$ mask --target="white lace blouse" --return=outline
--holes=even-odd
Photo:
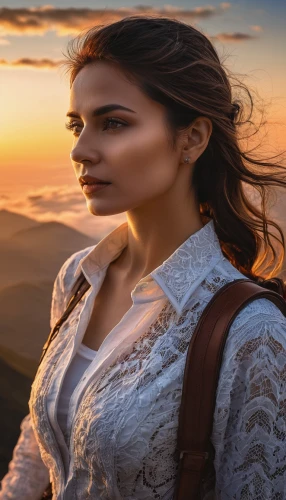
[[[127,243],[127,223],[122,224],[94,246],[75,253],[62,265],[54,284],[51,312],[51,327],[63,313],[74,281],[82,269],[91,286],[59,331],[37,372],[31,390],[28,415],[22,420],[21,433],[6,475],[2,482],[1,500],[39,500],[50,479],[53,484],[53,500],[133,500],[173,499],[179,459],[176,447],[179,408],[187,348],[200,315],[215,292],[227,282],[243,277],[223,256],[212,220],[191,236],[161,265],[137,283],[131,294],[133,305],[106,338],[77,385],[70,400],[67,418],[67,436],[63,433],[58,423],[57,410],[65,375],[81,343],[91,315],[93,303],[103,281],[109,263],[119,255]],[[286,319],[275,305],[266,299],[259,299],[243,308],[232,325],[225,347],[214,412],[212,440],[215,451],[214,465],[215,483],[211,476],[200,495],[203,499],[270,500],[286,499]]]

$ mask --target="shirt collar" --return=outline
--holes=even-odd
[[[181,313],[186,303],[193,292],[219,260],[224,258],[216,232],[215,233],[213,219],[199,230],[194,233],[177,248],[170,257],[148,275],[139,282],[147,282],[154,279],[169,299],[179,314]],[[82,270],[86,276],[92,282],[92,275],[106,267],[114,260],[118,257],[128,243],[128,222],[124,222],[105,237],[91,249],[91,251],[80,260],[75,271],[75,278],[79,275]]]

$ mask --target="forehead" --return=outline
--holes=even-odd
[[[161,105],[148,98],[134,83],[130,82],[125,74],[117,67],[109,63],[100,61],[89,64],[82,68],[76,77],[71,88],[70,95],[70,108],[79,113],[83,113],[92,107],[117,102],[136,111],[141,109],[145,111],[153,111],[151,112],[161,111]]]

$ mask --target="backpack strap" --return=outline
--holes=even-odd
[[[178,439],[178,446],[180,457],[177,487],[174,499],[179,500],[193,500],[198,499],[199,489],[209,454],[210,442],[216,398],[216,392],[224,347],[230,327],[236,316],[248,303],[257,298],[266,298],[274,303],[286,317],[286,302],[276,291],[268,290],[248,279],[239,279],[224,285],[212,298],[204,310],[198,322],[188,348],[183,382],[182,397],[179,416]]]
[[[44,345],[38,366],[40,365],[52,340],[55,338],[63,322],[67,319],[69,315],[83,296],[90,287],[90,283],[86,280],[85,275],[81,272],[79,276],[73,286],[71,292],[71,296],[66,308],[64,312],[60,318],[56,323],[52,329],[45,344]]]

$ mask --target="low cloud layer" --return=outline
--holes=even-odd
[[[82,30],[95,25],[106,22],[113,22],[126,16],[142,14],[145,15],[159,15],[167,17],[174,17],[183,20],[196,20],[210,18],[214,16],[223,14],[232,5],[228,2],[223,2],[218,7],[210,6],[187,9],[167,5],[161,8],[140,5],[128,8],[123,7],[115,9],[65,8],[60,8],[50,5],[38,7],[22,8],[10,8],[4,7],[0,9],[0,31],[2,35],[14,35],[18,36],[29,35],[43,35],[49,31],[55,31],[58,36],[64,36],[77,33]]]
[[[18,197],[10,197],[7,195],[0,195],[0,209],[4,209],[25,215],[41,222],[56,221],[66,224],[94,238],[102,238],[117,226],[126,221],[126,217],[125,213],[113,215],[114,216],[99,217],[90,213],[87,207],[84,196],[80,190],[68,185],[63,185],[59,186],[45,186],[39,189],[30,190]]]
[[[236,32],[232,33],[222,33],[215,35],[217,36],[212,37],[212,40],[217,40],[225,42],[240,42],[248,40],[253,40],[257,39],[257,36],[256,36],[249,34],[239,32]]]
[[[49,69],[49,70],[58,68],[61,63],[65,61],[61,60],[55,60],[47,58],[36,59],[34,58],[21,58],[10,62],[4,59],[0,59],[0,66],[15,68],[22,68],[45,69]]]
[[[62,185],[58,186],[45,186],[39,189],[30,190],[18,197],[15,197],[4,194],[0,194],[0,209],[6,209],[32,218],[40,222],[56,221],[67,225],[95,239],[101,239],[121,224],[127,220],[125,212],[111,216],[96,216],[90,213],[87,207],[83,193],[76,188],[68,185]],[[284,215],[286,210],[286,199],[282,190],[277,189],[277,199],[274,203],[270,205],[270,215],[281,227],[286,239],[286,224]],[[259,200],[253,196],[253,191],[246,187],[246,195],[256,204]]]

